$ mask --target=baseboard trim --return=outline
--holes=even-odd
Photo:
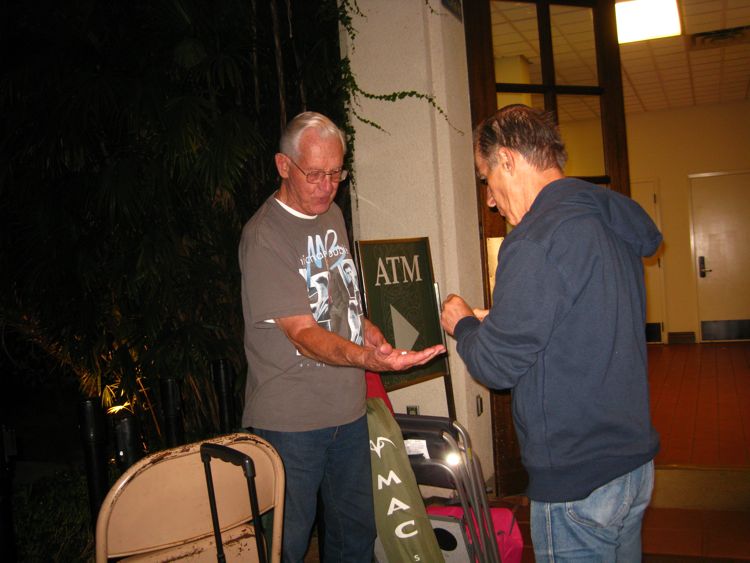
[[[750,319],[742,319],[738,320],[701,321],[701,333],[703,341],[724,340],[746,340],[750,339]]]
[[[694,332],[668,332],[668,344],[696,344],[696,337]]]

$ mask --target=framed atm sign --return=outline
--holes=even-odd
[[[444,337],[439,318],[439,297],[433,275],[428,238],[362,241],[357,241],[356,246],[368,318],[380,328],[387,340],[397,348],[416,350],[438,344],[444,344]],[[381,377],[387,390],[393,390],[437,377],[449,377],[448,359],[444,355],[436,358],[429,363],[403,372],[384,372]]]

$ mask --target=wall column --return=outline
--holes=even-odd
[[[424,100],[409,98],[388,102],[359,98],[353,110],[360,116],[377,124],[382,131],[351,116],[356,131],[354,169],[356,184],[352,189],[354,237],[359,240],[429,237],[435,277],[443,297],[449,293],[460,293],[475,307],[483,304],[479,226],[474,177],[468,79],[463,22],[437,2],[426,3],[418,0],[357,0],[362,15],[351,13],[356,34],[353,40],[342,30],[342,56],[349,57],[353,74],[362,90],[374,94],[386,94],[396,91],[412,91],[431,96],[445,113],[441,113]],[[493,467],[488,391],[472,380],[455,350],[454,340],[448,338],[450,365],[457,419],[468,428],[486,473]],[[446,415],[442,380],[433,380],[390,393],[395,409],[404,413],[406,404],[419,404],[421,414]],[[485,407],[483,415],[477,416],[476,395],[481,396]]]

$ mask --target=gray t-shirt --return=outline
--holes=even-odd
[[[295,214],[281,205],[273,195],[261,207],[244,227],[239,249],[239,258],[242,275],[242,303],[245,326],[244,345],[248,366],[242,426],[281,431],[305,431],[349,423],[364,415],[366,386],[363,369],[328,365],[301,355],[272,319],[311,313],[320,326],[358,344],[363,344],[363,312],[356,271],[349,248],[341,210],[334,204],[325,214],[312,217]]]

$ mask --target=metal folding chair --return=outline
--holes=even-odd
[[[467,546],[471,560],[480,563],[501,563],[490,510],[479,460],[474,454],[468,432],[457,422],[444,417],[397,414],[395,418],[401,428],[407,447],[412,446],[418,452],[409,457],[418,484],[455,490],[463,512],[464,526],[468,529],[470,542]]]
[[[285,476],[280,457],[269,443],[252,434],[238,433],[154,453],[131,466],[115,483],[104,500],[97,520],[96,535],[96,562],[103,563],[112,557],[125,561],[172,561],[180,559],[195,561],[217,561],[217,555],[221,550],[228,561],[261,561],[266,548],[256,533],[257,515],[273,510],[273,517],[270,562],[278,563],[281,558]],[[204,454],[210,459],[214,455],[227,457],[231,463],[217,464],[210,473],[216,511],[214,519],[207,489],[206,470],[201,458],[201,446],[206,443],[220,447],[204,447]],[[233,466],[234,460],[244,467],[247,458],[252,461],[253,484],[256,490],[257,511],[250,507],[252,496],[247,481],[247,472]],[[215,535],[213,523],[216,519],[220,533]],[[224,447],[236,453],[228,454]]]

